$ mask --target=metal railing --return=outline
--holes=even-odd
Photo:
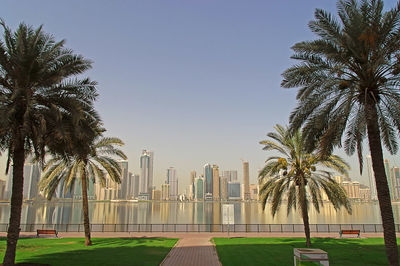
[[[228,225],[229,227],[229,232],[236,233],[234,232],[263,233],[299,233],[304,232],[304,228],[303,224],[229,224],[231,225],[223,224],[90,224],[91,232],[176,232],[180,233],[187,232],[228,232]],[[310,224],[310,231],[314,233],[318,232],[323,233],[337,233],[341,230],[352,229],[357,229],[364,233],[379,233],[383,232],[383,228],[382,224]],[[54,229],[60,232],[84,232],[84,224],[20,224],[21,232],[36,232],[37,229]],[[0,232],[6,232],[8,229],[8,224],[0,224]],[[395,224],[396,232],[400,232],[400,224]]]

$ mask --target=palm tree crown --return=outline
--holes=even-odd
[[[76,181],[86,177],[88,182],[90,180],[100,183],[104,188],[106,184],[106,173],[112,181],[120,183],[121,168],[118,162],[114,158],[115,156],[121,159],[127,159],[126,155],[119,149],[114,146],[122,146],[123,142],[119,138],[99,137],[91,147],[91,151],[85,159],[78,156],[68,157],[68,158],[56,155],[45,164],[42,177],[39,185],[40,189],[49,200],[52,198],[60,182],[64,185],[64,191],[73,190]]]
[[[263,208],[265,208],[269,199],[271,202],[271,210],[273,217],[281,206],[283,195],[287,194],[287,215],[293,207],[295,209],[299,208],[303,218],[308,247],[310,244],[308,213],[310,201],[318,213],[323,205],[321,192],[324,191],[335,209],[337,210],[343,206],[351,214],[351,206],[346,196],[344,189],[332,178],[332,174],[326,169],[331,169],[338,173],[346,175],[349,168],[348,164],[341,158],[335,155],[325,156],[323,157],[315,152],[307,152],[304,145],[304,140],[303,136],[299,130],[292,133],[287,128],[277,124],[274,128],[277,131],[266,134],[271,140],[265,140],[260,142],[266,151],[277,151],[281,156],[274,156],[267,158],[265,166],[260,173],[259,177],[260,189],[260,195]],[[317,169],[317,167],[322,167],[322,169]]]

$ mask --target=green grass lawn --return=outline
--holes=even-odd
[[[248,266],[253,265],[293,265],[293,248],[305,248],[305,238],[214,238],[219,258],[223,265],[244,265]],[[342,266],[349,265],[387,265],[387,261],[385,251],[383,238],[353,239],[314,238],[312,238],[312,248],[318,248],[328,252],[329,261],[330,265],[338,265]]]
[[[27,238],[18,240],[16,263],[37,263],[55,265],[152,265],[159,265],[164,258],[177,241],[177,239],[161,238],[92,238],[93,245],[89,247],[84,247],[84,238],[41,239],[33,238]],[[0,238],[0,257],[2,262],[4,256],[6,245],[6,238]]]

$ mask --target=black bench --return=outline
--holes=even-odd
[[[360,236],[360,230],[357,230],[353,229],[355,230],[351,229],[353,230],[347,229],[349,230],[341,230],[339,233],[341,238],[343,236],[341,235],[348,234],[354,234],[358,235],[358,239]]]
[[[58,234],[56,230],[50,229],[37,229],[37,236],[38,238],[40,234],[47,234],[45,235],[54,234],[57,238],[58,236]]]

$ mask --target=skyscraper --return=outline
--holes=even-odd
[[[195,172],[194,170],[190,172],[190,185],[192,189],[191,188],[191,193],[188,194],[192,194],[194,198],[195,190],[195,179],[197,176],[196,170]]]
[[[220,200],[220,184],[219,169],[217,165],[213,165],[212,171],[213,181],[213,200],[217,200],[216,201]]]
[[[200,177],[199,177],[195,179],[195,199],[198,200],[203,200],[204,198],[204,178]]]
[[[140,186],[139,193],[142,198],[144,198],[151,199],[151,195],[153,187],[153,165],[154,155],[153,151],[143,150],[140,159],[140,167],[141,171],[140,178]]]
[[[384,163],[385,173],[386,176],[389,189],[390,197],[393,202],[394,199],[394,188],[395,184],[393,182],[392,176],[391,174],[389,161],[388,159],[384,159]]]
[[[204,167],[204,171],[205,185],[205,194],[209,194],[208,193],[212,195],[213,191],[213,183],[212,166],[210,164],[206,164]]]
[[[167,169],[167,181],[166,183],[170,185],[170,190],[169,199],[172,200],[177,200],[178,198],[178,181],[176,173],[176,169],[173,167],[169,167],[171,168]]]
[[[236,181],[238,181],[237,176],[237,171],[235,170],[226,170],[228,171],[223,171],[223,178],[226,178],[227,180],[227,182]]]
[[[139,185],[140,179],[139,175],[135,175],[137,174],[133,175],[133,198],[136,199],[138,198],[139,194]]]
[[[130,181],[128,173],[128,161],[122,161],[122,160],[118,162],[118,163],[121,169],[121,173],[120,177],[121,183],[118,198],[121,199],[128,199],[129,196],[128,196],[131,184],[130,185]]]
[[[394,200],[399,201],[400,199],[400,169],[397,167],[393,167],[392,170],[392,177],[394,185],[394,190],[393,188],[394,194]]]
[[[170,185],[168,184],[162,184],[161,199],[164,200],[169,200],[170,190]]]
[[[246,200],[250,200],[250,195],[249,178],[249,163],[246,161],[244,161],[243,164],[243,172],[244,188],[244,192],[243,190],[244,195],[243,199]]]
[[[369,180],[369,184],[371,195],[371,199],[373,200],[377,200],[377,194],[375,178],[374,173],[372,166],[372,159],[370,155],[368,155],[366,156],[367,168],[368,176]]]

